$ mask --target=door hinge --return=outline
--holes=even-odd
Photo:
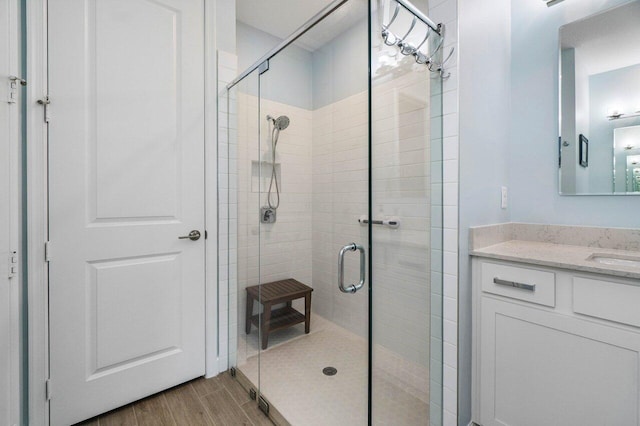
[[[267,59],[259,65],[258,70],[260,75],[268,71],[269,69],[269,60]]]
[[[44,252],[45,254],[45,262],[50,262],[51,260],[51,256],[52,252],[51,245],[50,241],[46,241],[45,244]]]
[[[259,395],[258,402],[258,408],[262,411],[263,411],[265,415],[268,415],[269,413],[270,405],[266,399],[264,397],[260,396]]]
[[[19,77],[13,75],[8,77],[10,81],[10,88],[7,101],[11,104],[16,104],[18,97],[18,83],[22,86],[26,86],[27,82],[23,79]]]
[[[52,396],[52,386],[51,381],[49,378],[45,383],[45,393],[46,401],[50,401]]]
[[[8,259],[8,278],[10,279],[18,275],[18,258],[17,251],[11,251],[11,252]]]
[[[51,102],[49,96],[46,96],[42,99],[38,99],[37,103],[44,106],[44,120],[47,124],[50,120],[50,106]]]

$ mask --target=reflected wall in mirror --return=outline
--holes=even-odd
[[[616,194],[640,194],[640,0],[636,0],[621,6],[563,26],[559,29],[560,81],[560,195]],[[588,162],[586,166],[581,151],[581,137],[588,139]]]

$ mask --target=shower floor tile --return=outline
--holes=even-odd
[[[258,360],[257,350],[258,346],[257,331],[250,334],[243,343],[245,353],[253,353],[237,366],[254,384],[258,384],[258,367],[260,372],[260,389],[265,398],[294,426],[303,425],[317,426],[332,425],[367,425],[367,345],[366,340],[319,316],[313,314],[310,334],[305,335],[302,325],[274,334],[267,350],[261,352]],[[428,423],[429,416],[428,397],[417,398],[414,392],[374,371],[373,423],[381,425],[423,425]],[[337,368],[337,375],[327,377],[322,371],[326,367]]]

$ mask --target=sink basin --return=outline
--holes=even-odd
[[[607,265],[618,266],[631,267],[640,269],[640,257],[610,254],[599,254],[595,253],[586,260],[593,261],[599,263]]]

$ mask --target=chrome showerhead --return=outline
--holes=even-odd
[[[275,125],[279,130],[283,130],[287,128],[288,127],[290,123],[290,119],[286,116],[279,116],[275,121]]]
[[[284,130],[288,127],[290,123],[290,119],[286,116],[281,116],[275,119],[269,115],[267,115],[267,120],[271,120],[273,124],[275,128],[276,128],[280,131]]]

